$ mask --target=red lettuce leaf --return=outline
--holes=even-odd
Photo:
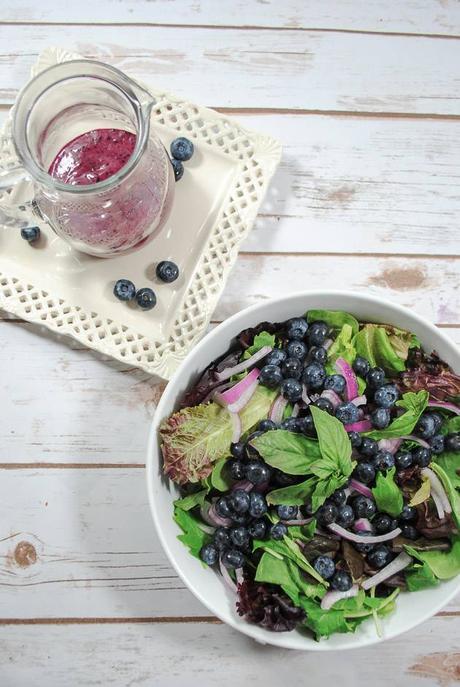
[[[440,401],[454,401],[460,394],[460,376],[454,373],[448,364],[441,360],[436,352],[432,352],[429,356],[420,349],[410,349],[405,372],[401,372],[396,380],[401,392],[427,390],[432,399]]]
[[[282,632],[291,631],[306,618],[303,610],[293,605],[292,601],[275,585],[255,582],[247,577],[238,586],[238,598],[236,604],[237,611],[240,616],[244,616],[247,621],[275,632]]]

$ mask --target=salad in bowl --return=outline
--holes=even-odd
[[[268,642],[299,647],[350,633],[361,638],[358,643],[370,643],[385,634],[387,620],[408,608],[406,599],[414,593],[423,595],[422,608],[433,591],[443,602],[457,589],[460,570],[460,378],[431,342],[424,344],[423,327],[401,326],[401,317],[363,316],[360,296],[352,295],[360,307],[343,309],[327,306],[333,299],[317,296],[294,312],[274,307],[274,319],[253,319],[222,346],[218,354],[200,369],[189,370],[189,381],[177,394],[168,413],[159,410],[152,441],[159,441],[158,464],[163,476],[155,483],[169,494],[170,513],[162,512],[160,525],[154,493],[151,501],[160,535],[173,563],[194,591],[198,592],[164,538],[164,518],[173,520],[177,538],[194,565],[194,575],[212,575],[227,606],[224,619]],[[295,633],[296,642],[272,642],[271,636]],[[218,606],[209,603],[204,587],[197,595],[221,617]],[[155,480],[150,460],[149,481]]]

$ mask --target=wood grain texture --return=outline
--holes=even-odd
[[[47,45],[58,45],[86,56],[106,61],[157,86],[182,95],[189,100],[222,107],[283,108],[354,112],[460,115],[458,42],[451,39],[322,32],[252,30],[188,29],[173,27],[124,26],[122,31],[116,26],[95,26],[49,25],[11,25],[2,25],[2,50],[0,62],[0,104],[12,103],[21,84],[25,82],[38,53]]]
[[[294,652],[261,645],[240,635],[223,625],[195,624],[164,624],[40,626],[0,626],[0,643],[3,660],[2,675],[8,687],[18,687],[31,684],[79,687],[83,685],[125,687],[134,685],[144,687],[189,687],[196,684],[202,687],[232,687],[237,680],[243,684],[266,685],[288,684],[297,687],[340,683],[343,687],[370,684],[380,687],[387,687],[389,670],[399,687],[452,687],[458,683],[458,645],[459,619],[437,617],[397,639],[365,649],[330,654]]]
[[[100,0],[96,3],[85,0],[77,5],[60,5],[51,0],[41,0],[39,4],[20,1],[13,3],[3,3],[2,16],[3,21],[22,22],[72,22],[89,24],[96,23],[143,23],[185,25],[230,26],[262,26],[294,28],[324,28],[343,31],[351,30],[364,31],[420,33],[447,35],[460,35],[460,8],[456,0],[414,0],[403,4],[398,0],[390,0],[383,5],[381,0],[310,0],[306,3],[295,0],[266,0],[262,2],[255,0],[179,0],[156,0],[155,4],[148,0]]]

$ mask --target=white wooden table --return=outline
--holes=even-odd
[[[117,0],[58,2],[54,0],[0,0],[0,116],[4,117],[37,54],[47,45],[57,45],[110,62],[136,76],[237,117],[245,124],[276,136],[283,142],[284,156],[250,239],[246,243],[216,311],[215,322],[260,299],[300,289],[343,286],[381,294],[428,317],[460,342],[459,268],[460,164],[460,3],[455,0]],[[165,384],[2,314],[0,328],[0,687],[108,685],[210,686],[215,684],[294,685],[387,685],[389,678],[398,686],[452,685],[460,680],[460,599],[417,629],[394,641],[353,653],[326,655],[295,653],[259,646],[219,623],[191,595],[167,563],[153,530],[146,498],[143,469],[148,425]]]

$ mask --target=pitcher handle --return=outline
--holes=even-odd
[[[33,184],[32,179],[28,173],[21,165],[0,172],[0,194],[10,189],[12,189],[10,194],[4,194],[4,198],[0,198],[0,224],[13,227],[25,227],[31,223],[35,208],[34,199]]]

